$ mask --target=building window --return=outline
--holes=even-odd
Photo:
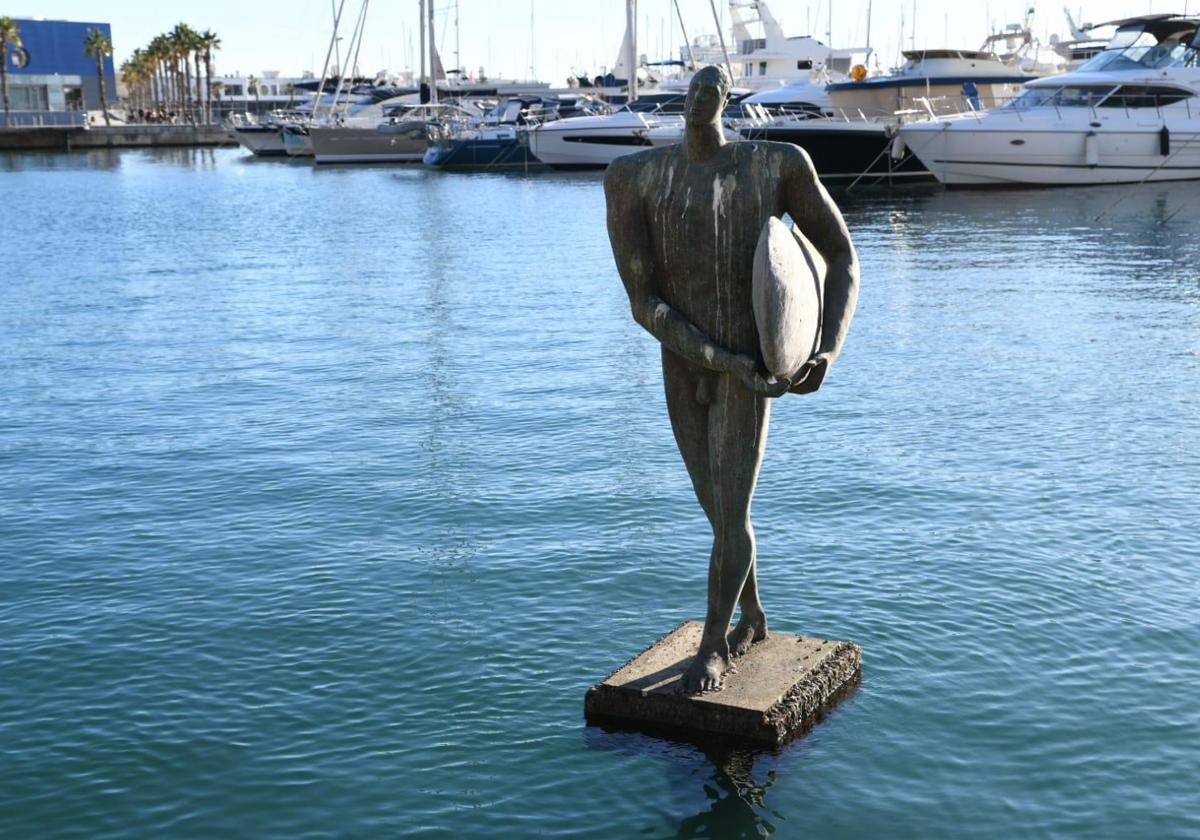
[[[21,111],[49,111],[48,91],[46,85],[10,85],[9,91],[12,110]]]
[[[243,89],[241,85],[225,85],[223,89],[225,97],[239,97],[243,96]]]
[[[759,62],[759,76],[765,76],[767,72],[767,62]]]

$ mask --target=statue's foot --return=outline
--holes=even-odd
[[[747,653],[753,644],[767,638],[768,634],[767,621],[764,613],[760,611],[755,615],[748,615],[743,612],[742,616],[737,624],[727,637],[727,641],[731,656],[741,656]]]
[[[719,652],[708,653],[698,652],[682,677],[681,690],[684,694],[694,694],[711,691],[717,691],[722,688],[724,675],[729,669],[730,665],[728,657]]]

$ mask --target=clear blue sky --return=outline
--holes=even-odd
[[[305,69],[320,71],[331,28],[331,0],[208,0],[204,3],[136,0],[0,0],[0,15],[111,22],[118,64],[134,49],[182,20],[198,30],[211,29],[220,35],[224,45],[217,57],[218,73],[278,71],[295,76]],[[485,66],[489,75],[528,78],[531,65],[538,77],[560,85],[574,67],[593,73],[615,61],[624,27],[624,0],[462,0],[458,3],[462,66],[472,70]],[[1018,0],[915,0],[916,45],[976,48],[990,28],[1021,20],[1026,4]],[[372,0],[359,66],[367,75],[382,69],[400,70],[415,64],[418,0]],[[880,50],[883,67],[894,65],[903,25],[906,47],[913,35],[914,0],[874,0],[871,43]],[[683,45],[670,0],[638,0],[642,31],[639,51],[654,59]],[[1145,12],[1197,10],[1200,0],[1098,0],[1084,4],[1067,0],[1074,13],[1082,7],[1084,19],[1095,22]],[[829,3],[772,0],[771,9],[789,35],[816,34],[824,40]],[[833,46],[862,46],[866,36],[866,0],[838,0],[833,5]],[[689,35],[717,32],[708,0],[679,0]],[[1062,2],[1036,2],[1035,32],[1043,36],[1067,33]],[[454,0],[438,0],[439,45],[446,67],[454,65]],[[358,8],[359,0],[347,0],[347,11]]]

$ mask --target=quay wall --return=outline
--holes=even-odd
[[[151,147],[208,147],[237,145],[236,135],[219,126],[135,125],[115,125],[111,126],[71,127],[32,127],[0,128],[0,150],[52,150],[67,151],[78,149]]]

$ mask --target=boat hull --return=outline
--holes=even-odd
[[[521,169],[538,168],[544,166],[532,153],[528,145],[518,139],[510,138],[463,139],[432,142],[423,158],[425,164],[444,169]]]
[[[536,159],[549,166],[561,169],[602,169],[621,157],[651,147],[651,141],[630,127],[575,129],[563,129],[555,127],[551,124],[532,130],[529,134],[530,149]]]
[[[744,139],[788,142],[799,146],[807,152],[819,177],[827,181],[852,181],[858,179],[888,179],[906,181],[933,181],[934,177],[920,161],[905,149],[897,148],[887,126],[881,123],[861,122],[843,122],[835,120],[804,120],[789,124],[742,128],[740,132]]]
[[[255,155],[262,157],[285,157],[287,153],[282,137],[282,129],[277,126],[241,126],[233,128],[240,144]]]
[[[1163,153],[1162,123],[1118,129],[1067,128],[1043,130],[974,127],[965,122],[902,127],[901,137],[940,182],[951,187],[1012,186],[1022,185],[1069,186],[1188,180],[1200,180],[1200,131],[1170,131],[1167,154]]]
[[[410,131],[391,131],[378,128],[315,127],[310,130],[315,162],[319,165],[369,163],[421,163],[428,146],[428,140],[423,125]]]
[[[284,129],[281,135],[282,140],[286,154],[290,157],[309,157],[313,156],[309,135],[303,132]]]

